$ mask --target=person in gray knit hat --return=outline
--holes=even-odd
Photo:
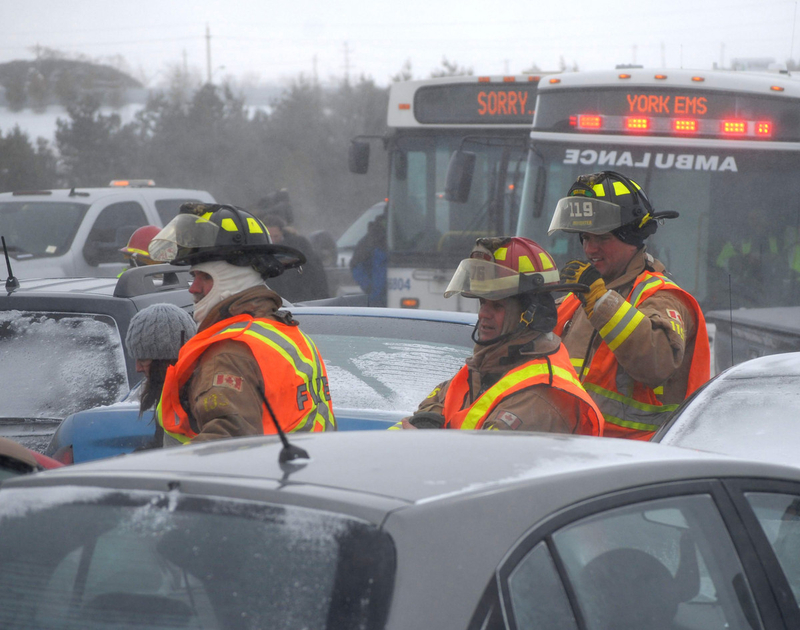
[[[160,397],[168,367],[176,362],[182,345],[196,333],[196,325],[191,315],[177,306],[169,303],[157,303],[142,309],[131,319],[125,341],[128,353],[136,361],[136,371],[143,374],[145,378],[140,398],[140,418],[146,410],[154,408]],[[161,426],[157,424],[154,446],[161,446],[163,441]]]

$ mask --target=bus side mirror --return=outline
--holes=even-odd
[[[367,173],[369,165],[370,146],[368,142],[357,140],[351,140],[348,151],[348,165],[350,173],[359,174],[363,174]]]
[[[465,151],[455,151],[451,156],[448,165],[445,184],[445,196],[446,200],[461,203],[466,203],[469,197],[472,178],[476,162],[476,153]]]

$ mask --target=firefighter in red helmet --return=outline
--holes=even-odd
[[[138,228],[133,232],[126,246],[120,249],[129,265],[130,268],[148,265],[158,264],[158,261],[153,260],[150,256],[148,249],[149,245],[152,240],[162,229],[153,225],[147,225]]]
[[[581,385],[572,367],[566,350],[552,330],[558,320],[553,291],[566,290],[560,282],[558,269],[552,257],[534,241],[518,237],[479,238],[469,258],[461,262],[445,292],[445,298],[456,294],[480,300],[478,321],[473,332],[474,353],[454,377],[436,387],[420,405],[414,415],[401,421],[403,429],[428,428],[518,430],[599,435],[603,434],[603,418],[596,406]]]

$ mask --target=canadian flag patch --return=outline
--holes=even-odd
[[[242,385],[243,379],[241,377],[228,374],[218,373],[213,377],[213,386],[218,387],[224,387],[232,389],[238,392],[242,392]]]
[[[684,323],[681,314],[677,310],[673,309],[667,309],[666,312],[667,316],[683,325]]]
[[[517,429],[521,425],[521,421],[519,417],[512,413],[507,411],[504,411],[498,415],[498,419],[506,424],[511,430]]]

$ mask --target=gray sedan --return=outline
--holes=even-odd
[[[287,460],[282,442],[272,437],[244,438],[115,458],[12,479],[0,485],[0,628],[227,628],[551,630],[744,630],[800,627],[800,469],[618,439],[459,431],[370,431],[291,436],[292,447],[306,450],[308,457]]]

